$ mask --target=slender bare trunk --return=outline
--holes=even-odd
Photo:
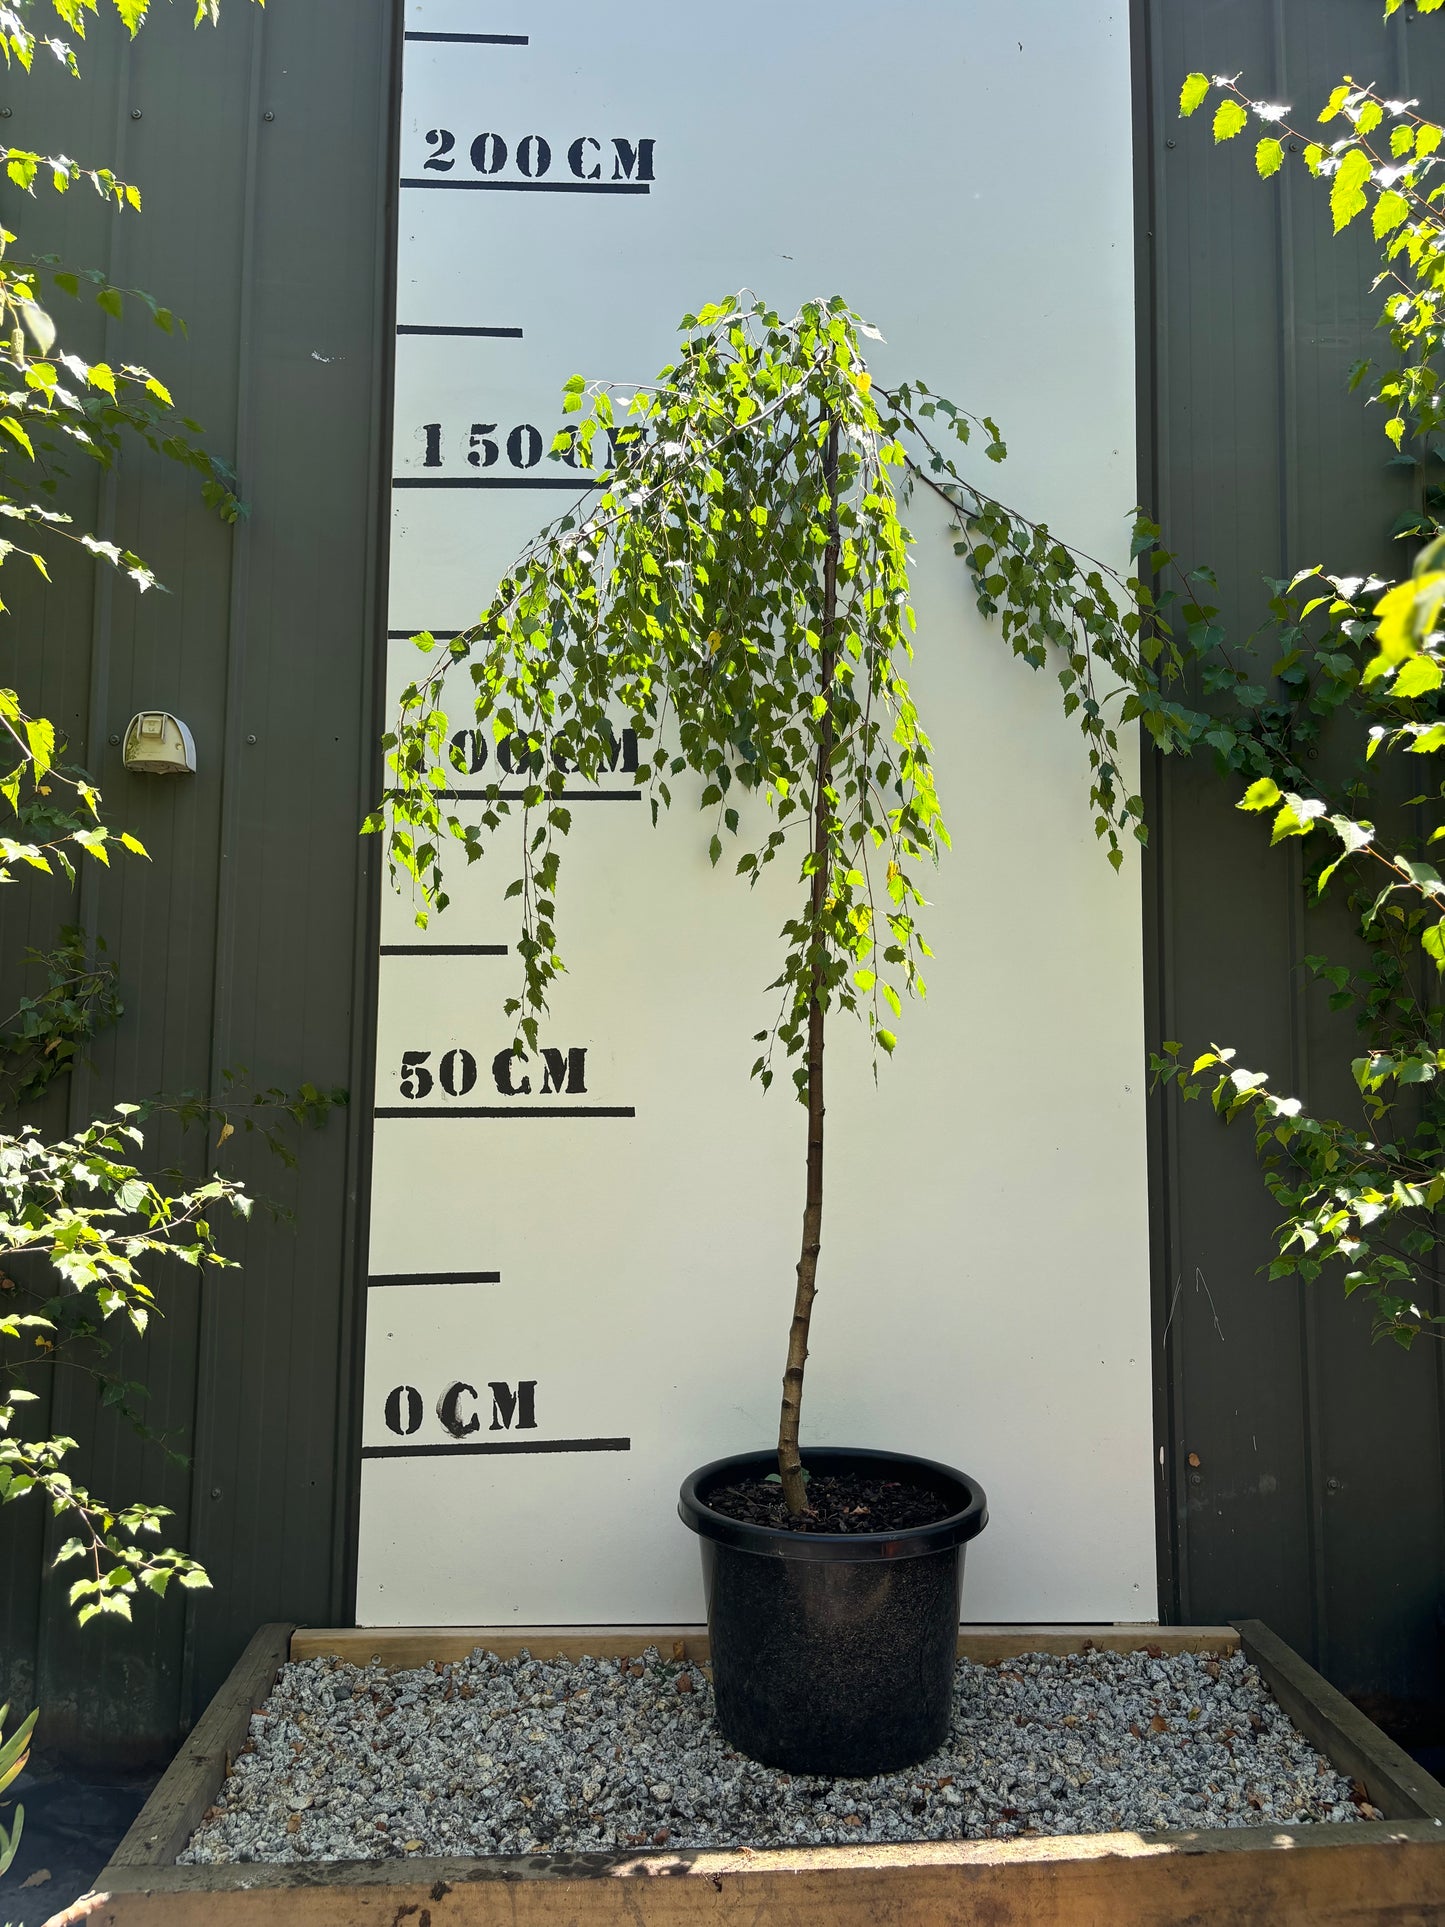
[[[800,1428],[803,1387],[821,1241],[823,1198],[824,1106],[824,1032],[822,924],[830,864],[829,809],[824,795],[832,777],[833,725],[830,711],[822,719],[819,735],[813,806],[813,852],[815,863],[811,883],[811,916],[813,932],[812,984],[808,1018],[807,1067],[807,1161],[801,1249],[782,1394],[778,1456],[783,1495],[790,1514],[802,1513],[807,1503],[800,1456]],[[837,611],[837,574],[839,527],[836,502],[838,431],[836,421],[831,424],[825,451],[825,477],[830,500],[830,538],[824,554],[820,690],[830,698],[836,657],[834,634]]]

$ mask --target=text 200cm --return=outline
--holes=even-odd
[[[565,162],[558,162],[558,171],[581,183],[620,183],[651,184],[655,178],[655,139],[611,137],[609,145],[593,136],[579,136],[565,147]],[[474,137],[466,151],[473,172],[487,179],[510,174],[529,180],[540,180],[551,176],[556,158],[552,144],[539,133],[512,140],[489,130]],[[422,165],[426,171],[450,173],[458,163],[456,135],[450,130],[434,127],[425,137],[431,151]]]

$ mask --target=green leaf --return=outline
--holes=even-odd
[[[1229,140],[1239,134],[1248,124],[1248,113],[1240,103],[1232,98],[1226,98],[1218,105],[1213,122],[1213,137],[1216,144]]]
[[[1237,807],[1246,811],[1261,811],[1275,807],[1280,802],[1282,793],[1276,783],[1271,778],[1259,778],[1249,786]]]
[[[54,345],[56,337],[56,327],[48,313],[31,300],[21,299],[17,304],[26,328],[42,356],[49,355]]]
[[[1181,117],[1191,117],[1207,97],[1210,89],[1210,80],[1204,73],[1191,73],[1186,78],[1181,89],[1179,106]]]
[[[1372,177],[1372,164],[1369,156],[1362,148],[1352,147],[1345,152],[1331,183],[1330,202],[1335,232],[1343,231],[1367,205],[1365,187]]]
[[[1427,654],[1418,654],[1410,657],[1402,664],[1395,677],[1390,693],[1402,700],[1410,700],[1439,688],[1445,673],[1439,660]]]
[[[1393,189],[1386,189],[1378,195],[1372,215],[1372,224],[1375,237],[1381,239],[1402,225],[1409,217],[1409,204],[1405,197]]]

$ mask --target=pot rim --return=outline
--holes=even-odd
[[[697,1469],[682,1482],[678,1506],[679,1519],[699,1536],[744,1552],[803,1561],[864,1563],[936,1553],[958,1548],[979,1534],[988,1523],[986,1495],[977,1480],[941,1462],[884,1449],[821,1447],[803,1452],[804,1461],[867,1461],[931,1475],[938,1481],[962,1486],[969,1495],[967,1504],[942,1519],[892,1532],[838,1533],[802,1533],[736,1520],[715,1510],[698,1496],[698,1487],[717,1482],[719,1474],[730,1472],[743,1476],[756,1467],[776,1464],[775,1449],[729,1454]]]

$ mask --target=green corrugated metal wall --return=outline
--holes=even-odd
[[[1375,0],[1150,0],[1140,19],[1142,316],[1149,345],[1142,486],[1179,553],[1218,569],[1226,622],[1240,639],[1265,615],[1260,580],[1318,561],[1338,573],[1401,569],[1407,559],[1385,532],[1410,499],[1410,479],[1390,467],[1380,417],[1344,388],[1351,363],[1372,351],[1374,253],[1364,233],[1333,239],[1324,194],[1296,168],[1267,184],[1256,180],[1247,141],[1214,152],[1205,120],[1178,121],[1178,85],[1187,71],[1243,72],[1250,91],[1312,115],[1343,73],[1445,104],[1445,34],[1438,19],[1381,21]],[[1440,1344],[1370,1346],[1367,1307],[1346,1302],[1334,1283],[1309,1290],[1260,1278],[1276,1213],[1258,1175],[1248,1128],[1225,1130],[1205,1107],[1157,1106],[1153,1210],[1164,1475],[1161,1544],[1165,1601],[1178,1616],[1202,1622],[1247,1613],[1265,1618],[1346,1690],[1420,1701],[1438,1696],[1439,1614],[1445,1583]],[[1268,1069],[1310,1103],[1352,1115],[1348,1060],[1358,1047],[1300,965],[1340,933],[1325,919],[1303,917],[1297,857],[1276,852],[1207,767],[1172,766],[1154,774],[1149,939],[1152,1037],[1236,1045],[1242,1064]]]
[[[38,693],[101,783],[112,816],[137,832],[154,858],[90,876],[79,909],[120,960],[126,1014],[68,1096],[71,1119],[141,1091],[214,1087],[220,1069],[244,1065],[259,1083],[348,1085],[359,1102],[306,1142],[297,1172],[250,1148],[239,1163],[257,1191],[295,1212],[290,1226],[264,1219],[226,1241],[245,1266],[198,1290],[179,1274],[165,1288],[165,1319],[125,1353],[125,1374],[150,1382],[150,1419],[193,1459],[190,1470],[171,1466],[97,1405],[83,1374],[55,1380],[51,1423],[82,1441],[85,1476],[104,1494],[163,1497],[218,1587],[79,1634],[59,1601],[73,1568],[36,1582],[45,1524],[33,1504],[0,1512],[0,1697],[44,1705],[44,1743],[94,1752],[164,1753],[261,1619],[334,1620],[347,1612],[355,1349],[359,1322],[358,1212],[364,1206],[375,843],[355,833],[378,780],[376,679],[389,447],[390,200],[399,0],[294,0],[261,9],[230,0],[218,30],[191,31],[189,7],[161,7],[132,46],[112,18],[91,29],[81,83],[56,72],[0,84],[7,139],[111,163],[146,194],[141,218],[110,218],[89,193],[10,202],[11,226],[166,302],[190,324],[185,342],[91,311],[89,352],[150,364],[241,471],[251,519],[234,534],[204,509],[192,480],[144,451],[80,504],[154,565],[172,593],[141,596],[77,567],[48,596],[27,598],[3,632],[4,680]],[[171,708],[194,728],[200,772],[193,783],[126,776],[113,739],[141,706]],[[29,941],[48,942],[67,913],[58,890],[28,890]],[[20,918],[7,902],[5,953],[13,961]],[[188,1140],[177,1151],[198,1169],[206,1149]]]

